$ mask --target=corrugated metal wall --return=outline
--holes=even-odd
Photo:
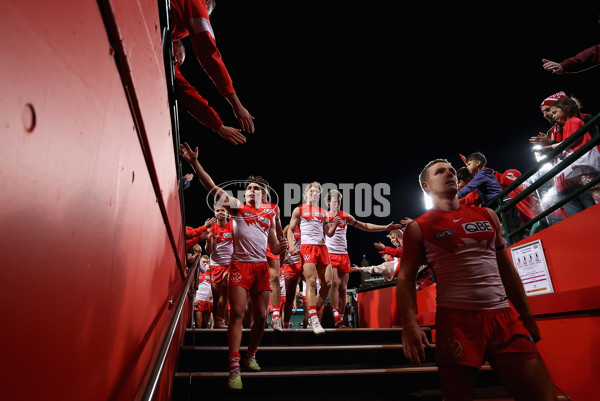
[[[175,301],[183,284],[184,244],[173,141],[161,41],[159,6],[152,0],[77,1],[55,0],[50,2],[6,0],[0,5],[1,136],[0,161],[0,337],[2,346],[0,379],[3,399],[70,400],[132,400],[160,338],[162,330],[172,316],[168,301]]]

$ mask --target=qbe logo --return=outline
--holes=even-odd
[[[481,221],[477,222],[472,222],[466,223],[462,225],[466,233],[489,232],[494,232],[494,230],[492,226],[489,221]]]

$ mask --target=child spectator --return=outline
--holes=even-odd
[[[494,198],[500,194],[503,190],[502,186],[496,177],[494,170],[486,167],[487,161],[486,157],[480,152],[475,152],[468,156],[465,161],[469,172],[474,176],[469,183],[459,190],[458,195],[459,201],[470,193],[476,190],[483,205],[487,204]],[[506,211],[507,221],[507,234],[519,227],[521,223],[521,218],[516,207],[512,207]],[[503,200],[511,199],[507,196]]]
[[[579,130],[584,124],[578,103],[570,98],[565,98],[557,100],[551,107],[551,112],[557,122],[563,124],[563,140],[565,140]],[[597,176],[598,160],[593,163],[586,166],[589,171],[579,170],[585,174],[578,175],[574,181],[578,181],[579,184],[584,185],[588,183]],[[591,132],[587,132],[572,144],[570,148],[566,152],[570,154],[580,149],[583,145],[591,140]],[[587,191],[592,197],[596,205],[600,200],[600,183],[591,188]],[[591,156],[594,151],[597,156],[600,146],[590,149],[586,155]],[[577,161],[563,171],[566,173],[568,169],[573,169]],[[589,158],[588,162],[594,161]]]

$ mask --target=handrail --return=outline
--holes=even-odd
[[[600,113],[589,120],[571,136],[562,142],[548,154],[546,158],[537,162],[530,170],[523,174],[507,187],[498,195],[488,202],[485,206],[490,207],[497,204],[496,212],[500,217],[504,227],[507,227],[506,222],[505,211],[512,207],[516,207],[517,203],[524,199],[550,180],[558,173],[562,171],[595,146],[600,143],[600,136],[596,136],[586,143],[579,149],[560,162],[536,180],[520,193],[513,198],[505,202],[502,199],[536,173],[540,170],[542,166],[559,155],[587,132],[600,121]],[[596,179],[568,196],[529,221],[512,232],[505,234],[510,243],[512,237],[532,225],[539,221],[571,200],[593,186],[599,181]]]
[[[157,386],[165,364],[166,359],[181,317],[186,298],[201,263],[195,263],[189,272],[187,276],[184,288],[179,297],[177,305],[170,323],[165,333],[164,338],[154,364],[152,365],[152,369],[144,377],[149,376],[147,381],[142,381],[145,383],[144,392],[139,400],[142,401],[151,401],[155,394]]]

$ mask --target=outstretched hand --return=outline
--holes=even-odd
[[[245,136],[241,133],[241,129],[231,127],[222,125],[217,129],[217,133],[223,138],[235,145],[242,144],[246,142]]]
[[[554,74],[562,74],[564,71],[562,65],[557,62],[551,61],[546,59],[542,59],[543,67],[545,70],[550,71]]]
[[[392,222],[388,224],[385,229],[387,231],[392,231],[397,230],[402,228],[404,226],[401,224],[396,224]]]
[[[197,146],[193,151],[187,142],[182,143],[184,144],[180,144],[180,153],[183,158],[190,164],[197,160],[199,152]]]

